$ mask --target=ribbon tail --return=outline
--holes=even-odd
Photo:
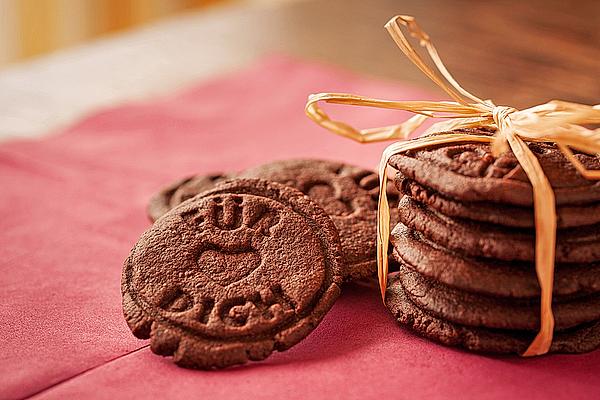
[[[536,235],[535,244],[535,262],[536,272],[541,291],[540,306],[540,328],[535,338],[522,356],[534,356],[546,354],[550,349],[552,343],[555,323],[552,306],[555,253],[556,249],[556,216],[554,192],[537,159],[522,139],[515,135],[513,129],[507,128],[505,131],[506,137],[513,152],[529,179],[533,188]]]
[[[377,236],[377,254],[378,278],[382,300],[385,304],[385,297],[387,286],[387,279],[389,266],[388,261],[389,238],[390,232],[390,215],[389,204],[387,198],[387,167],[390,156],[384,152],[379,164],[379,190],[378,213]]]

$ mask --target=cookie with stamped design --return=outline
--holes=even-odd
[[[205,369],[225,367],[266,358],[274,351],[286,350],[306,337],[320,322],[338,297],[342,280],[341,248],[336,228],[325,212],[309,198],[297,190],[277,183],[254,179],[241,179],[222,184],[187,201],[167,213],[142,235],[125,262],[122,277],[122,288],[124,315],[134,335],[141,338],[150,338],[152,352],[172,357],[179,366]]]
[[[206,190],[212,189],[219,183],[228,179],[228,176],[220,173],[213,173],[215,174],[195,175],[184,178],[170,184],[162,189],[151,198],[148,204],[147,211],[148,217],[154,222],[170,210],[185,201]]]

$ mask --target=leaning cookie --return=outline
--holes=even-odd
[[[162,189],[150,199],[147,209],[148,216],[154,222],[174,207],[202,192],[213,188],[219,183],[228,179],[228,176],[218,173],[214,174],[198,175],[190,176],[172,183]]]
[[[337,231],[332,221],[318,205],[299,191],[277,183],[250,179],[230,181],[196,196],[167,213],[145,232],[134,247],[125,263],[122,276],[122,290],[124,314],[130,329],[138,338],[151,338],[151,350],[159,355],[172,356],[175,363],[184,367],[207,369],[225,367],[266,358],[274,351],[286,350],[306,337],[320,322],[338,297],[342,280],[341,248]]]
[[[408,298],[400,281],[398,274],[391,274],[386,293],[386,306],[401,325],[406,326],[421,335],[435,341],[448,346],[457,346],[473,351],[486,353],[521,354],[526,350],[534,337],[536,332],[530,332],[470,327],[447,321],[432,314],[418,307]],[[555,353],[582,353],[592,351],[600,346],[600,320],[569,330],[555,333],[550,352]]]

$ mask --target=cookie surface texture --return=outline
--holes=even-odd
[[[372,276],[376,271],[377,203],[379,192],[379,178],[375,172],[359,167],[333,161],[315,160],[287,160],[267,164],[246,170],[239,176],[265,179],[278,182],[296,188],[307,195],[321,206],[331,218],[339,231],[345,267],[346,280],[360,279]],[[392,209],[398,206],[398,193],[392,181],[387,189],[388,198]],[[392,227],[396,222],[395,213],[392,213]]]
[[[162,189],[150,199],[147,209],[147,213],[151,221],[155,221],[170,210],[185,201],[206,190],[212,189],[219,183],[228,179],[228,177],[222,174],[216,173],[214,174],[190,176],[172,183]]]
[[[468,143],[434,147],[400,154],[391,157],[389,164],[399,171],[401,175],[437,192],[446,197],[462,201],[484,201],[523,206],[533,206],[532,187],[525,173],[512,152],[507,152],[496,158],[492,154],[490,145],[486,143]],[[544,143],[528,143],[530,150],[535,154],[552,186],[558,206],[565,205],[588,204],[600,201],[600,181],[588,180],[579,174],[573,165],[566,159],[555,145]],[[575,156],[587,169],[600,169],[600,157],[575,152]],[[468,133],[480,135],[492,135],[491,131],[478,129],[452,131],[459,133]]]
[[[339,237],[332,221],[319,206],[297,190],[275,183],[252,179],[244,179],[229,182],[193,198],[160,218],[137,242],[125,263],[122,276],[123,309],[127,322],[134,335],[140,338],[150,338],[152,351],[160,355],[169,356],[180,366],[205,369],[220,368],[266,358],[275,350],[283,351],[302,340],[316,327],[333,304],[340,291],[339,286],[342,280]]]

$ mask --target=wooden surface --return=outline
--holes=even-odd
[[[261,36],[271,36],[278,48],[307,57],[321,59],[346,66],[360,72],[432,86],[422,74],[408,62],[395,46],[383,28],[384,23],[395,14],[412,14],[430,35],[449,69],[465,87],[483,98],[492,98],[496,103],[520,107],[542,103],[553,98],[588,103],[600,103],[600,0],[570,2],[553,0],[533,1],[524,0],[508,1],[379,0],[375,1],[353,0],[329,0],[324,1],[299,3],[276,9],[256,17],[260,24]],[[250,19],[243,30],[251,35],[258,34],[248,30],[254,21]]]
[[[449,69],[464,86],[478,96],[492,99],[496,104],[523,107],[558,99],[594,104],[600,103],[600,1],[518,0],[500,1],[388,0],[318,0],[314,1],[291,1],[238,3],[215,8],[206,12],[184,16],[15,67],[0,72],[0,137],[37,135],[78,118],[100,107],[168,92],[196,81],[239,68],[268,53],[279,52],[336,64],[364,74],[400,80],[435,89],[432,83],[407,61],[382,27],[390,17],[398,13],[414,15],[432,38]]]
[[[209,6],[222,0],[0,0],[0,68],[10,63],[36,56],[61,48],[79,44],[110,32],[120,31],[187,10]]]

